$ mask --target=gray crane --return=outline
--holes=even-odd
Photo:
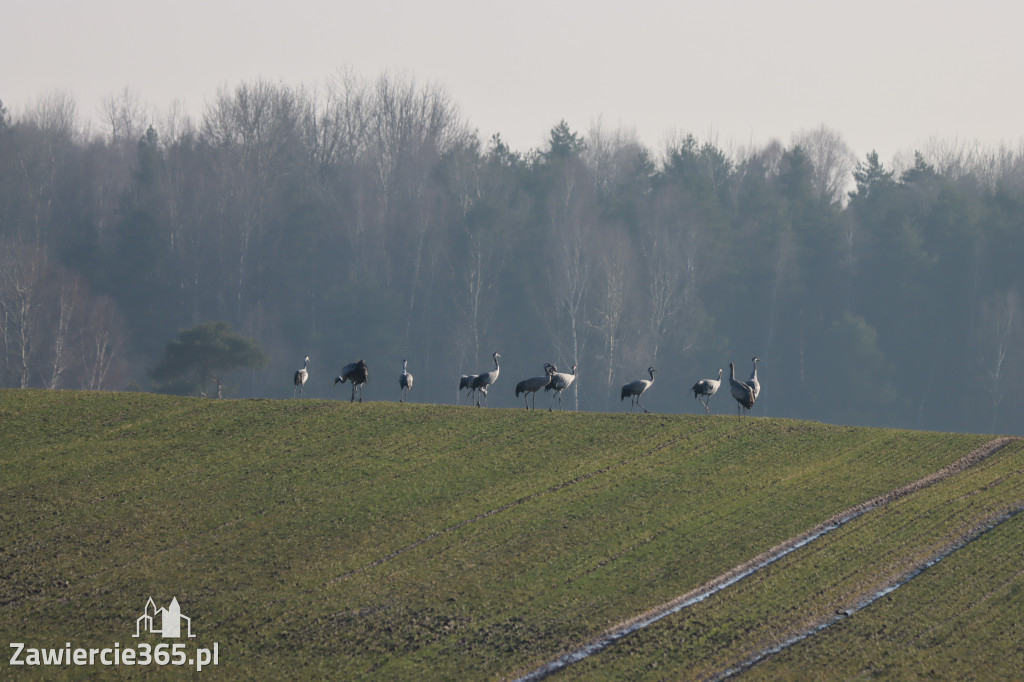
[[[357,393],[359,396],[359,402],[362,402],[361,390],[363,385],[368,382],[368,368],[364,360],[360,359],[359,361],[345,365],[342,369],[341,373],[334,381],[335,385],[339,383],[343,384],[347,381],[352,383],[352,389],[351,402],[355,402]]]
[[[551,404],[548,411],[552,411],[555,395],[557,395],[560,409],[561,411],[561,392],[570,387],[576,377],[577,365],[573,365],[572,369],[570,373],[559,373],[556,368],[552,365],[553,371],[551,381],[545,388],[545,391],[554,391]]]
[[[631,396],[631,411],[632,413],[634,404],[641,407],[646,414],[650,411],[640,403],[640,397],[654,383],[654,375],[657,370],[653,367],[649,367],[647,370],[650,376],[650,380],[644,379],[639,379],[624,385],[621,390],[620,401],[627,396]]]
[[[479,374],[472,380],[472,387],[473,391],[482,391],[484,399],[483,404],[486,405],[487,389],[497,381],[500,372],[500,368],[498,360],[501,356],[497,351],[492,354],[495,365],[495,369],[484,373]],[[476,406],[480,407],[480,401],[478,397]]]
[[[403,359],[403,371],[399,378],[399,384],[401,389],[402,395],[400,402],[403,402],[409,391],[413,385],[413,375],[407,371],[407,359]]]
[[[467,405],[469,401],[469,397],[473,394],[472,382],[479,376],[474,374],[466,375],[465,374],[460,376],[459,391],[459,401],[461,401],[461,391],[466,388],[467,392]]]
[[[752,357],[753,368],[752,373],[745,383],[750,386],[753,390],[755,401],[759,396],[760,390],[760,386],[757,375],[757,363],[763,361],[756,356]]]
[[[738,416],[742,408],[748,411],[753,407],[755,400],[755,395],[754,390],[749,384],[735,379],[735,368],[733,363],[730,363],[730,391],[732,396],[737,402]]]
[[[536,392],[543,388],[546,388],[552,382],[552,375],[556,368],[549,363],[545,363],[544,367],[545,375],[529,378],[521,381],[516,385],[515,394],[516,398],[523,394],[526,405],[526,409],[530,409],[529,398],[528,394],[533,393],[533,406],[535,410]]]
[[[718,379],[702,379],[695,383],[692,388],[695,398],[699,400],[704,406],[707,414],[709,411],[709,399],[719,390],[723,374],[723,370],[720,368],[718,374]]]
[[[295,389],[293,389],[293,398],[295,398],[295,394],[297,389],[300,398],[302,393],[302,389],[307,380],[309,375],[308,370],[308,365],[311,359],[307,356],[304,361],[304,366],[295,372],[293,381],[294,383]]]

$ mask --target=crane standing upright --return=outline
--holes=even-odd
[[[709,413],[709,399],[719,390],[723,373],[723,371],[720,367],[717,379],[702,379],[695,383],[692,388],[695,398],[699,400],[704,406],[707,413]]]
[[[752,373],[745,383],[752,388],[755,400],[759,397],[760,389],[760,384],[757,375],[757,363],[763,361],[755,355],[752,359],[753,366]]]
[[[293,398],[295,398],[296,388],[300,398],[301,396],[303,387],[307,380],[309,375],[308,370],[308,366],[310,362],[310,358],[306,355],[304,362],[304,366],[295,372],[293,381],[295,388],[293,391]]]
[[[399,378],[399,383],[401,390],[401,397],[400,402],[403,402],[413,385],[413,375],[407,371],[407,359],[403,359],[403,371]]]
[[[486,407],[487,389],[497,381],[500,371],[500,366],[498,361],[501,356],[497,351],[492,354],[495,365],[495,369],[484,373],[478,374],[472,382],[472,391],[482,391],[484,398],[484,404]],[[480,407],[480,402],[477,398],[477,406]]]
[[[524,394],[524,400],[528,410],[530,407],[528,394],[533,394],[533,406],[535,410],[536,392],[543,388],[549,386],[552,380],[552,376],[556,368],[549,363],[545,363],[544,367],[545,375],[536,377],[529,378],[519,382],[516,386],[515,395],[518,398],[520,394]]]
[[[621,390],[620,401],[627,396],[631,396],[631,411],[632,413],[634,404],[641,407],[646,414],[650,411],[640,403],[640,398],[650,387],[654,381],[654,375],[657,370],[652,366],[647,369],[650,376],[650,380],[644,379],[638,379],[623,386]]]
[[[749,411],[753,406],[755,401],[755,396],[754,389],[748,384],[735,379],[735,367],[733,363],[730,363],[730,393],[737,402],[738,416],[741,409],[745,409]]]

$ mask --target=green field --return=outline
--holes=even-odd
[[[663,604],[850,507],[931,474],[993,439],[987,436],[840,427],[788,420],[715,416],[548,413],[431,405],[313,401],[217,401],[138,394],[0,391],[0,578],[1,639],[37,648],[136,646],[135,625],[149,596],[161,607],[176,597],[192,624],[197,647],[219,646],[219,663],[202,676],[271,679],[503,679],[528,672],[652,607]],[[901,679],[945,675],[986,679],[1019,677],[1024,668],[1019,624],[1024,518],[1011,515],[1024,504],[1024,441],[1015,441],[978,465],[864,515],[699,604],[657,622],[550,678],[701,678],[738,665],[759,650],[845,608],[961,538],[973,539],[901,588],[747,670],[743,676],[801,679],[878,675]],[[6,671],[36,677],[179,675],[175,666],[20,668],[5,663]],[[974,538],[971,532],[986,522],[996,527]]]

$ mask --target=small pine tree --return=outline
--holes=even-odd
[[[239,369],[258,369],[266,366],[268,359],[265,353],[255,340],[235,333],[227,322],[219,321],[205,323],[189,329],[180,330],[177,339],[167,344],[162,361],[149,374],[162,392],[184,394],[197,393],[208,395],[205,389],[212,384],[216,387],[216,398],[222,398],[224,380],[227,375]]]

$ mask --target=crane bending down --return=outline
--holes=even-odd
[[[413,385],[413,375],[407,372],[407,359],[403,359],[403,371],[399,378],[399,384],[402,392],[400,402],[403,402],[409,391]]]
[[[738,416],[741,409],[745,409],[749,411],[753,406],[755,401],[755,393],[753,388],[748,384],[735,379],[735,368],[733,363],[730,363],[730,393],[737,402]]]
[[[536,377],[529,378],[519,382],[516,386],[515,393],[517,399],[521,393],[524,395],[524,400],[526,405],[526,409],[530,409],[529,398],[528,394],[533,393],[533,406],[535,410],[536,392],[543,388],[549,386],[552,380],[552,375],[556,368],[549,363],[545,363],[544,367],[545,375]]]
[[[467,389],[467,405],[469,401],[469,397],[473,394],[472,382],[479,376],[474,374],[466,375],[465,374],[460,376],[459,391],[459,401],[461,401],[461,393],[463,389]]]
[[[361,390],[363,385],[368,382],[368,368],[364,360],[360,359],[359,361],[347,365],[342,368],[341,375],[335,378],[335,384],[341,383],[343,384],[347,381],[352,382],[352,393],[350,402],[354,402],[358,393],[360,403],[362,401]]]
[[[305,359],[303,368],[296,370],[293,381],[294,383],[295,389],[293,389],[293,399],[295,396],[296,388],[300,398],[301,396],[303,387],[307,380],[309,375],[308,370],[308,365],[311,359],[307,356]]]
[[[555,395],[557,395],[560,409],[561,411],[561,392],[570,387],[576,377],[577,366],[574,364],[570,373],[558,373],[553,365],[552,368],[553,371],[550,383],[545,387],[545,391],[554,391],[551,404],[548,411],[552,411]]]
[[[695,398],[699,400],[704,406],[707,413],[709,413],[709,399],[719,390],[723,374],[723,370],[719,368],[718,379],[702,379],[695,383],[692,388]]]
[[[501,356],[497,351],[492,354],[495,365],[495,369],[484,373],[478,374],[472,382],[472,391],[482,391],[484,399],[483,404],[486,406],[487,390],[498,378],[500,371],[500,367],[498,361]],[[476,406],[480,407],[480,401],[478,397]]]
[[[634,404],[641,407],[646,414],[650,411],[640,403],[640,397],[654,383],[654,374],[657,370],[653,367],[649,367],[647,370],[650,376],[650,380],[644,379],[638,379],[623,386],[621,390],[620,401],[627,396],[631,396],[631,411],[632,413]]]

